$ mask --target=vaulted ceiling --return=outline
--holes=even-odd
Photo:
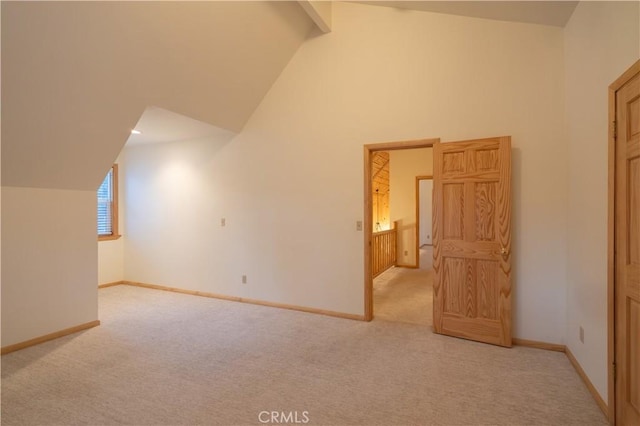
[[[389,191],[389,181],[390,177],[389,172],[390,160],[389,153],[384,151],[378,151],[373,153],[371,161],[371,175],[373,184],[372,186],[373,194],[379,194],[382,196],[386,195]]]
[[[9,186],[72,189],[96,189],[110,164],[116,157],[142,113],[148,106],[157,106],[235,133],[240,130],[312,28],[314,23],[296,2],[2,2],[2,185]]]
[[[531,23],[563,27],[568,21],[579,1],[466,1],[409,1],[397,0],[387,1],[382,0],[378,1],[355,1],[361,3],[379,6],[392,7],[397,9],[425,11],[507,21]]]
[[[2,184],[8,186],[95,190],[137,123],[151,129],[143,141],[166,140],[166,135],[158,135],[159,129],[189,125],[180,116],[189,117],[198,132],[210,125],[211,134],[228,135],[240,131],[271,86],[315,25],[325,32],[331,31],[331,6],[326,2],[305,0],[298,2],[289,1],[193,2],[2,2]],[[564,25],[577,2],[469,2],[379,1],[370,3],[382,6],[558,25]],[[180,134],[190,134],[196,130],[186,128]]]

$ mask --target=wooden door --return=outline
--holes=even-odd
[[[434,248],[434,332],[504,346],[511,346],[511,187],[510,137],[493,138],[450,143],[435,143],[434,148],[433,238]]]
[[[615,298],[615,345],[617,378],[615,387],[616,397],[616,415],[617,425],[640,425],[640,73],[634,76],[616,92],[616,112],[617,134],[615,138]]]

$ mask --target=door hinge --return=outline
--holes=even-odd
[[[617,377],[617,372],[616,363],[614,362],[612,366],[613,368],[613,372],[612,370],[613,376],[613,380],[615,384]]]
[[[617,138],[617,121],[614,120],[613,123],[613,137],[615,141]]]

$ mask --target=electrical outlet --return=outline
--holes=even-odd
[[[584,344],[584,330],[582,326],[580,326],[579,331],[579,338],[582,344],[583,342]]]
[[[357,221],[356,224],[356,230],[358,231],[362,231],[362,221]]]
[[[247,277],[246,275],[242,275],[242,283],[245,284],[247,283]]]
[[[226,226],[226,220],[225,218],[221,218],[221,225],[222,227]]]

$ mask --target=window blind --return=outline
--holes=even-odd
[[[113,235],[113,193],[114,195],[113,186],[113,168],[111,168],[98,190],[97,195],[97,221],[98,235],[101,236]]]

